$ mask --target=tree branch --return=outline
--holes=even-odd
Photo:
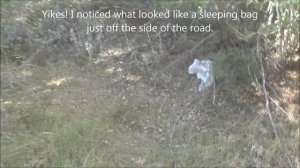
[[[257,46],[256,51],[257,49],[257,55],[259,59],[261,70],[261,75],[263,83],[263,85],[262,86],[265,97],[265,104],[269,117],[269,118],[271,122],[272,128],[273,126],[273,131],[275,135],[276,139],[279,139],[277,131],[275,127],[275,124],[274,124],[270,108],[269,104],[268,93],[266,89],[265,71],[264,69],[263,60],[260,49],[260,40],[258,35],[257,37]]]

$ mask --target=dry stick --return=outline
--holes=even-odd
[[[261,67],[261,74],[263,82],[263,89],[265,97],[266,107],[268,111],[269,118],[271,122],[272,128],[273,126],[273,131],[275,135],[276,139],[280,141],[278,134],[273,121],[270,108],[269,106],[269,102],[268,97],[269,99],[268,93],[266,89],[266,84],[264,68],[263,63],[262,55],[260,53],[260,48],[259,50],[260,44],[259,37],[257,37],[257,55],[259,58],[260,63]],[[289,157],[288,157],[286,144],[282,144],[284,145],[285,152],[285,156],[288,161],[289,166],[292,167],[293,167],[290,162],[291,162]]]
[[[277,99],[280,100],[281,98],[281,97],[278,92],[277,92],[275,88],[273,88],[267,81],[266,83],[266,87],[270,89]]]
[[[279,110],[283,112],[289,119],[289,120],[293,120],[293,116],[290,115],[281,107],[280,106],[270,95],[269,97],[272,102],[273,103],[277,106]]]
[[[270,98],[271,102],[277,106],[279,110],[283,112],[289,119],[289,120],[293,120],[294,119],[293,116],[292,116],[286,112],[286,111],[283,107],[279,107],[281,106],[269,95],[268,97]],[[277,99],[280,100],[280,97],[277,91],[267,82],[266,81],[266,86],[270,89]]]
[[[265,105],[267,109],[270,121],[271,121],[271,124],[273,128],[273,130],[275,134],[276,139],[279,139],[278,134],[273,121],[270,108],[269,105],[268,94],[266,88],[265,72],[264,69],[262,55],[260,53],[260,44],[259,35],[257,38],[257,55],[259,58],[261,69],[261,75],[263,82],[263,90],[265,97]]]

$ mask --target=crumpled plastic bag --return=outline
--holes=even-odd
[[[212,61],[210,60],[203,60],[199,61],[198,59],[194,59],[194,60],[193,64],[190,65],[188,69],[188,73],[191,74],[196,74],[198,79],[202,82],[201,83],[199,86],[199,92],[206,90],[204,89],[212,85],[214,81],[213,70]]]

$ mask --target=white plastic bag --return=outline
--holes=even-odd
[[[201,83],[199,86],[199,92],[206,90],[204,89],[212,85],[214,81],[213,73],[213,69],[212,62],[211,60],[205,60],[199,61],[198,59],[194,59],[194,60],[193,64],[190,65],[188,69],[188,73],[191,74],[196,74],[198,79],[202,82]]]

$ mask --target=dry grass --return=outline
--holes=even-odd
[[[217,95],[215,105],[212,104],[212,93],[206,93],[205,97],[193,93],[196,87],[196,83],[186,82],[178,77],[172,80],[177,80],[179,85],[176,89],[149,85],[142,80],[134,82],[120,72],[107,73],[105,68],[94,66],[82,69],[75,66],[60,66],[56,69],[49,68],[31,67],[26,65],[13,68],[2,66],[2,80],[11,85],[2,85],[2,101],[9,114],[9,125],[1,130],[1,167],[38,167],[42,166],[87,167],[157,166],[180,167],[184,166],[225,167],[262,167],[277,166],[284,167],[289,164],[296,167],[298,163],[299,127],[295,122],[276,120],[275,122],[282,141],[273,140],[272,130],[268,119],[260,117],[257,112],[262,109],[237,105],[233,105],[226,95],[222,96],[221,90]],[[184,79],[188,75],[181,75]]]
[[[106,35],[101,42],[96,41],[95,46],[101,45],[100,50],[87,60],[81,62],[80,66],[72,64],[70,60],[76,57],[69,51],[74,49],[73,44],[63,44],[72,49],[51,53],[51,47],[49,56],[64,57],[60,62],[50,63],[38,57],[46,66],[29,65],[26,59],[22,65],[1,64],[1,120],[5,111],[7,123],[1,123],[1,167],[299,167],[299,120],[297,98],[299,79],[299,71],[287,71],[288,78],[271,79],[272,75],[276,74],[266,70],[276,90],[280,90],[280,86],[284,86],[282,100],[274,96],[272,91],[268,91],[281,108],[280,101],[289,107],[284,110],[293,117],[288,118],[279,108],[271,104],[272,115],[279,139],[275,139],[262,97],[256,56],[252,52],[251,44],[237,38],[235,34],[223,28],[211,34],[181,33],[152,33],[148,34],[138,33],[118,33]],[[216,89],[210,88],[202,95],[197,92],[199,81],[187,74],[186,67],[192,62],[193,56],[202,59],[211,58],[214,63],[216,82]],[[163,8],[169,5],[177,6],[183,3],[152,1]],[[120,1],[120,6],[129,8],[131,4],[126,1]],[[149,23],[163,24],[157,20],[150,20]],[[142,23],[133,20],[129,24],[138,25]],[[188,24],[199,24],[187,19]],[[84,52],[77,54],[85,59]],[[78,4],[84,5],[86,1],[78,1]],[[31,20],[37,19],[33,12]],[[47,5],[58,5],[53,1]],[[123,22],[127,20],[112,20],[116,22]],[[143,2],[134,4],[144,6]],[[10,15],[6,12],[7,22]],[[103,1],[97,5],[105,5]],[[201,1],[192,1],[197,4]],[[69,38],[67,32],[65,38]]]

